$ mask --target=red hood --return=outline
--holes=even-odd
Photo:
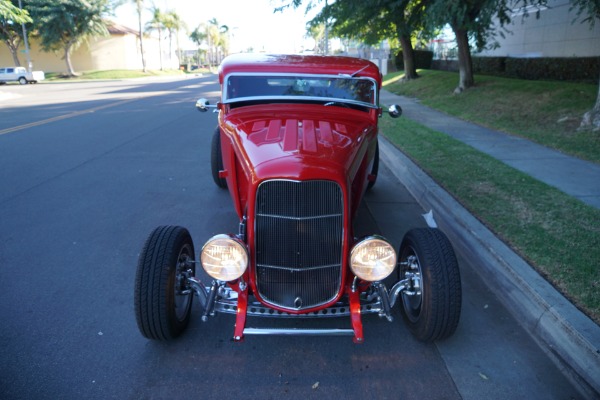
[[[361,146],[365,135],[374,134],[375,125],[368,113],[343,108],[296,104],[296,105],[273,105],[246,107],[232,110],[225,116],[224,124],[239,144],[238,149],[244,154],[237,154],[245,161],[241,164],[249,168],[248,173],[258,180],[269,178],[307,179],[324,178],[337,180],[352,179],[366,150],[366,146]]]

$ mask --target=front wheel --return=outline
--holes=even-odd
[[[408,288],[401,293],[403,317],[413,335],[419,340],[426,342],[430,342],[447,338],[455,332],[460,318],[461,308],[461,283],[459,269],[455,254],[447,237],[438,229],[427,228],[411,229],[405,236],[400,248],[399,266],[400,278],[408,280]]]
[[[187,282],[187,278],[193,276],[195,271],[193,242],[187,229],[176,226],[162,226],[155,229],[149,236],[139,257],[135,281],[134,300],[134,306],[138,327],[141,333],[149,339],[162,340],[172,339],[180,335],[188,325],[190,317],[193,297],[193,292]]]
[[[216,185],[220,188],[227,188],[227,184],[226,179],[219,177],[219,171],[223,170],[223,164],[220,133],[220,129],[218,125],[214,132],[212,137],[211,148],[211,170],[213,179]]]
[[[376,149],[370,174],[372,178],[369,181],[367,187],[367,191],[371,189],[375,185],[378,173],[379,163],[379,145],[377,141],[376,145]]]

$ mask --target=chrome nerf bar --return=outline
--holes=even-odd
[[[351,329],[299,329],[291,328],[287,329],[277,328],[244,328],[244,335],[288,335],[311,336],[354,336],[354,331]]]
[[[211,286],[205,286],[197,277],[188,277],[188,283],[190,287],[197,295],[203,309],[202,320],[206,321],[209,316],[214,316],[216,312],[230,314],[237,314],[237,292],[226,286],[225,282],[213,281]],[[408,295],[412,294],[406,290],[409,286],[410,278],[397,282],[389,291],[383,283],[379,282],[373,283],[374,293],[361,300],[361,314],[371,314],[375,313],[391,322],[393,318],[391,311],[403,290]],[[304,314],[292,314],[276,310],[256,302],[248,303],[247,312],[248,316],[295,318],[308,318],[339,317],[350,316],[350,308],[347,302],[339,302],[325,309]],[[333,329],[328,335],[348,334],[345,330]],[[308,335],[316,334],[308,332],[299,334]],[[267,334],[265,333],[248,333],[252,334]],[[291,335],[295,333],[280,333]],[[278,329],[270,329],[274,331]]]

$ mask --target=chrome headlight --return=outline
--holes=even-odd
[[[350,267],[354,274],[361,279],[372,282],[382,280],[389,276],[393,271],[397,262],[397,256],[393,247],[388,241],[381,237],[375,236],[370,236],[357,243],[353,248],[350,255]]]
[[[248,265],[248,252],[244,243],[236,237],[223,234],[219,234],[209,239],[202,249],[200,256],[202,266],[208,275],[218,280],[225,281],[231,281],[237,279],[243,275]]]

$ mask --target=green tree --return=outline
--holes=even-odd
[[[326,38],[325,31],[325,23],[319,23],[315,20],[314,23],[311,23],[307,30],[308,37],[312,38],[315,42],[315,48],[314,50],[316,54],[325,54],[325,47],[326,49],[325,42]]]
[[[197,61],[198,65],[202,64],[201,55],[205,55],[206,51],[207,50],[201,49],[202,43],[206,41],[207,35],[202,25],[196,27],[188,37],[197,45],[197,51],[198,59]]]
[[[186,25],[179,15],[174,11],[169,11],[164,14],[163,26],[168,30],[169,40],[169,58],[171,57],[172,51],[172,40],[173,34],[175,34],[177,50],[177,55],[181,63],[181,56],[179,42],[179,32],[184,29],[186,29]]]
[[[16,23],[21,24],[19,23],[31,22],[31,21],[26,10],[22,10],[15,4],[10,0],[0,0],[0,17],[3,20],[11,20]]]
[[[369,45],[374,45],[386,39],[399,40],[403,51],[405,79],[413,79],[417,77],[415,65],[412,38],[416,32],[425,30],[424,24],[425,0],[339,0],[330,5],[326,3],[322,10],[309,24],[330,22],[332,33],[339,37],[357,39]]]
[[[454,93],[459,93],[474,85],[474,79],[471,54],[471,42],[477,50],[481,50],[488,46],[494,46],[494,36],[511,21],[511,17],[515,9],[520,9],[525,18],[528,14],[528,7],[545,4],[547,0],[465,0],[461,1],[451,0],[429,0],[426,9],[426,16],[433,25],[440,27],[449,24],[455,35],[458,49],[459,81]]]
[[[400,42],[403,52],[405,79],[413,79],[418,76],[415,68],[412,38],[416,32],[425,31],[424,21],[425,9],[428,0],[338,0],[330,4],[327,0],[321,11],[309,24],[313,26],[319,24],[331,24],[330,28],[333,34],[339,37],[357,39],[369,45],[375,45],[385,39],[389,39]],[[297,8],[302,4],[303,0],[281,0],[285,3],[274,10],[277,12],[289,7]],[[309,0],[306,4],[306,13],[316,6],[322,1],[318,0]]]
[[[29,0],[28,9],[35,22],[35,27],[41,40],[41,46],[46,51],[62,51],[66,63],[68,76],[76,76],[71,60],[71,52],[76,49],[83,43],[93,37],[108,35],[107,22],[103,17],[109,13],[110,9],[108,0]]]
[[[229,28],[227,25],[219,25],[219,24],[216,18],[211,18],[204,26],[208,47],[209,65],[217,65],[219,62],[219,53],[226,55],[229,49],[229,38],[228,34]]]
[[[517,8],[526,18],[530,6],[545,5],[548,0],[425,0],[417,1],[399,0],[395,1],[379,0],[358,1],[354,0],[338,0],[330,6],[325,5],[325,9],[345,9],[344,18],[340,18],[340,24],[350,31],[357,30],[370,40],[371,35],[384,35],[385,31],[394,26],[409,64],[413,58],[411,54],[411,44],[407,32],[414,32],[425,27],[426,32],[449,24],[455,34],[458,49],[459,81],[454,93],[459,93],[475,84],[474,81],[471,54],[471,42],[477,50],[494,45],[494,36],[503,31]],[[280,11],[286,8],[300,6],[304,0],[280,0],[281,5],[274,10]],[[319,4],[322,0],[307,0],[307,12]],[[415,73],[414,66],[406,65],[405,70]],[[367,19],[362,17],[368,15]],[[389,37],[389,33],[385,33]]]
[[[575,9],[578,18],[583,17],[582,22],[587,22],[590,24],[590,28],[593,28],[597,20],[600,21],[600,0],[571,0],[572,9]],[[593,108],[584,114],[581,124],[581,129],[590,128],[596,130],[600,130],[600,79],[599,81],[597,98]]]
[[[23,33],[22,24],[31,24],[32,20],[27,11],[19,9],[17,0],[0,0],[0,38],[7,46],[13,58],[14,65],[19,66],[21,65],[18,56],[18,49],[23,39]]]

